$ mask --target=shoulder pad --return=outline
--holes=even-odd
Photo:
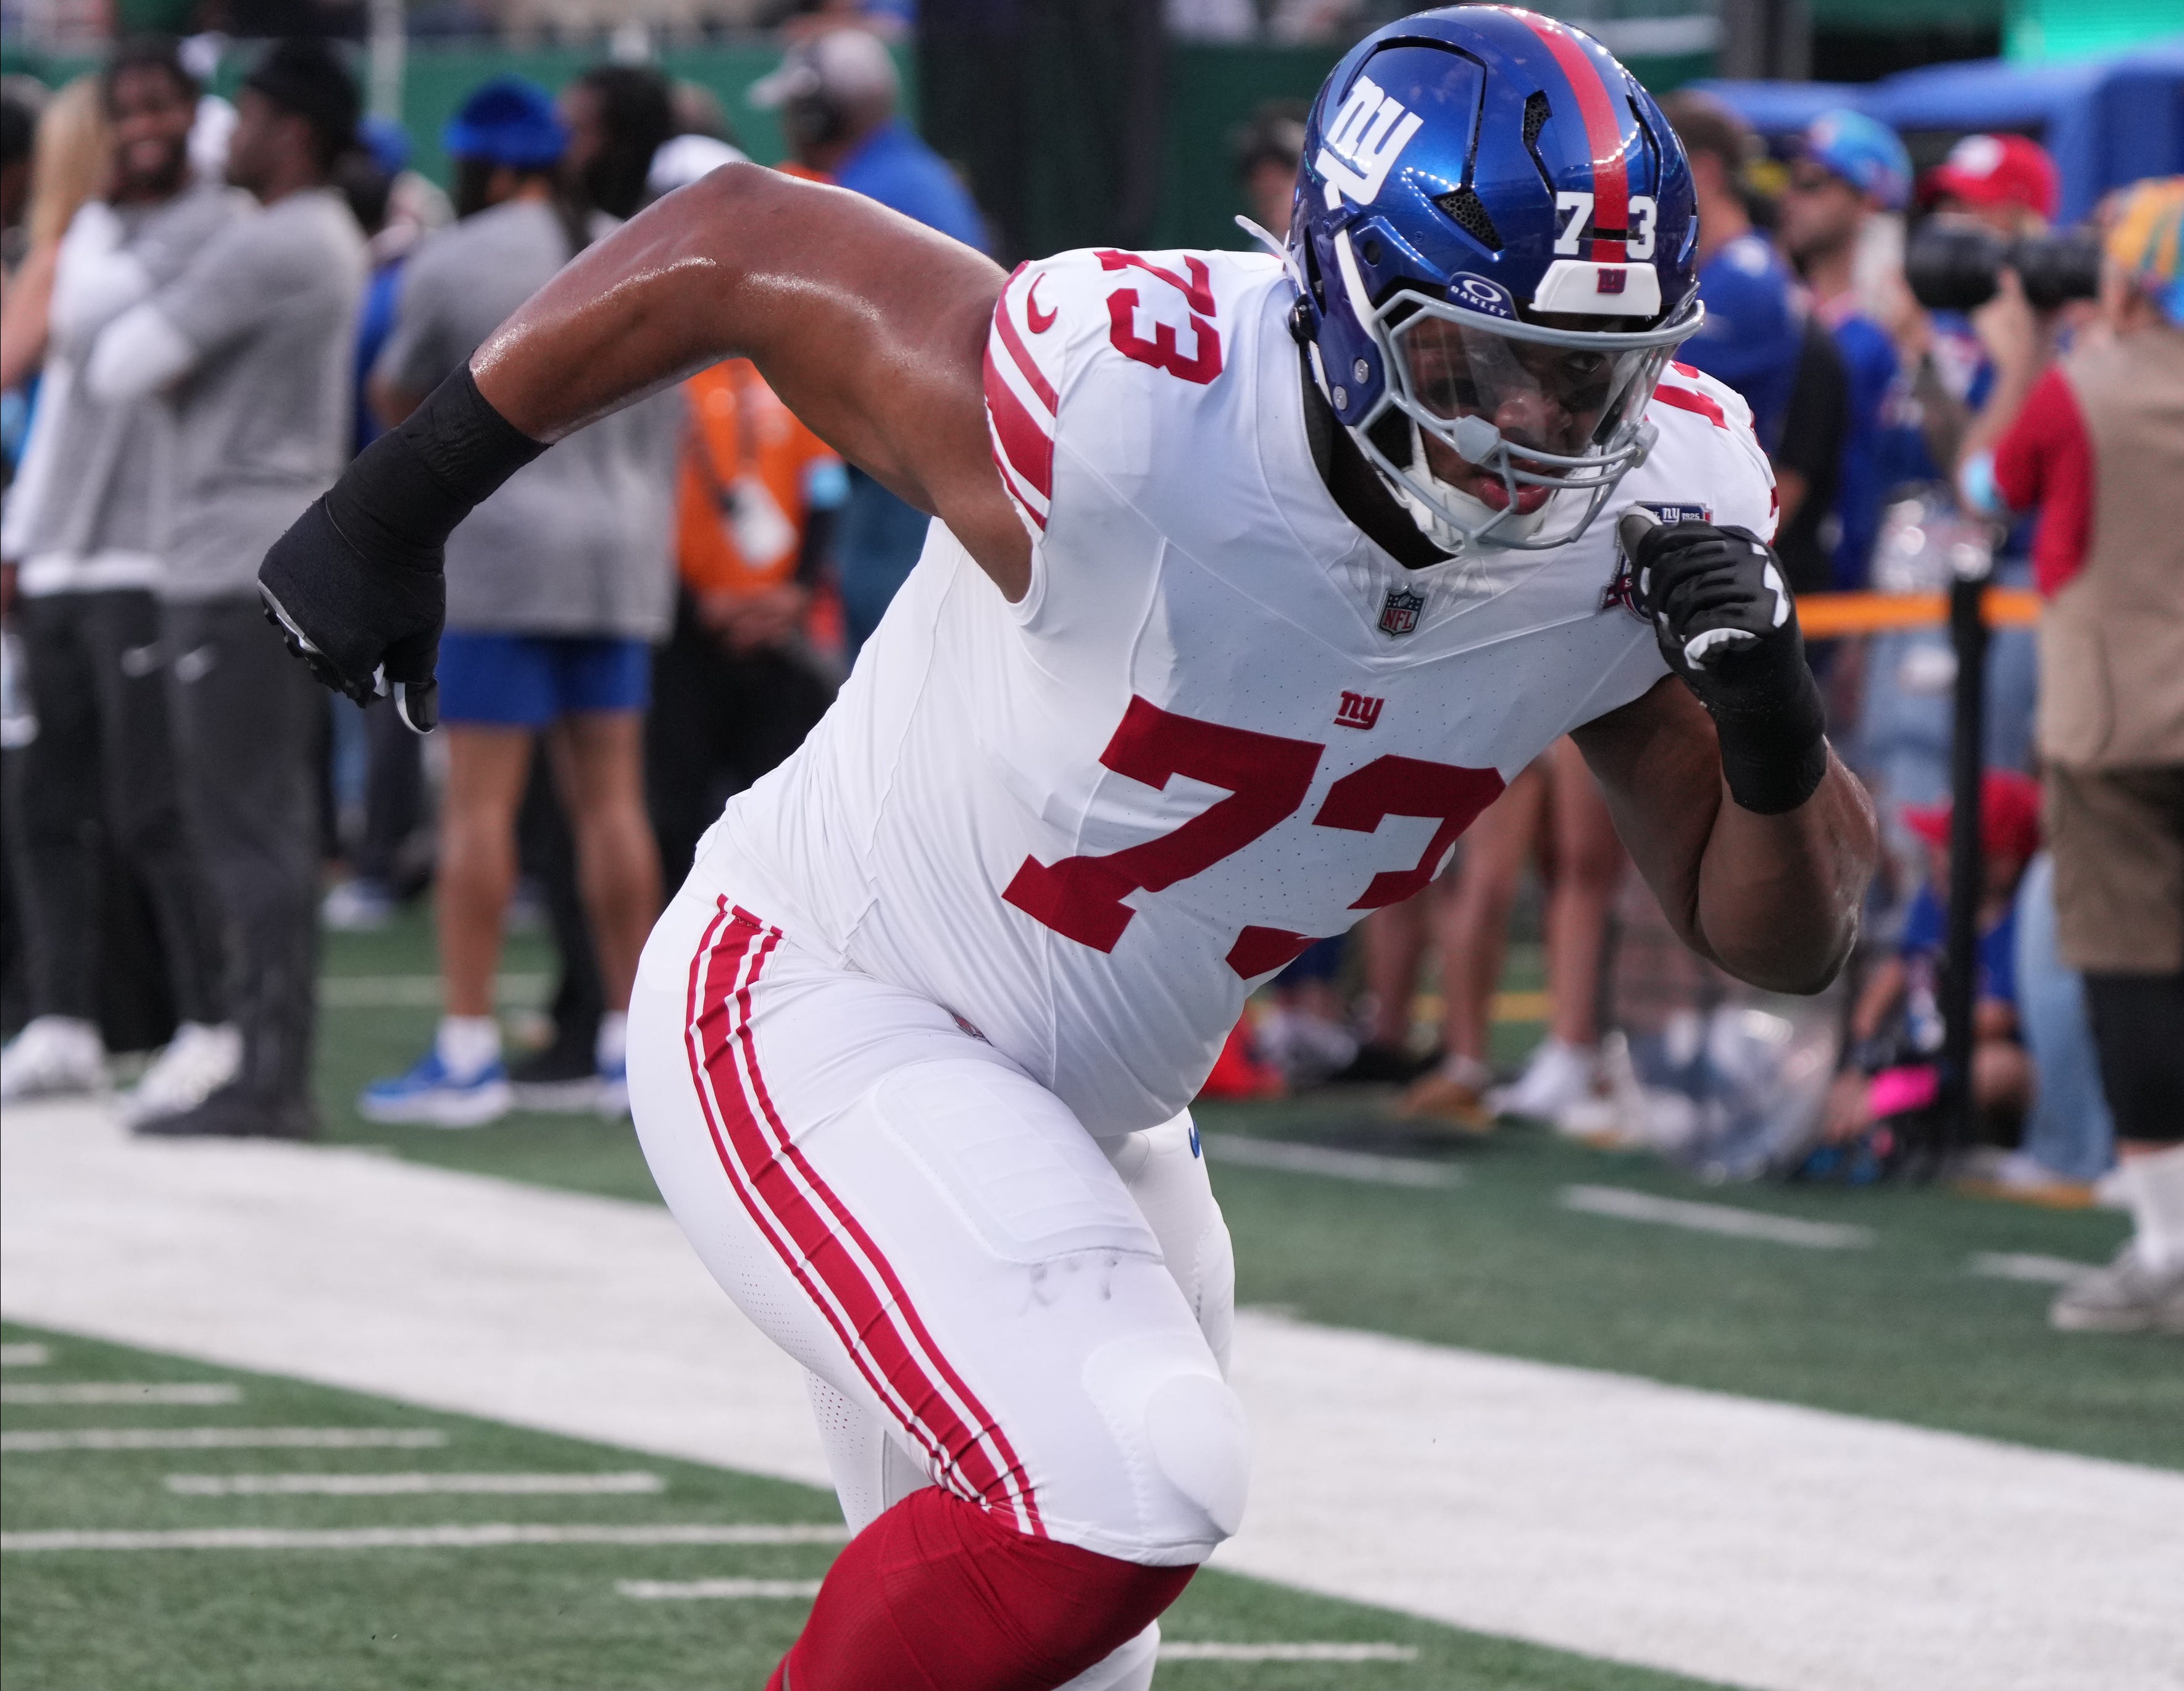
[[[1181,396],[1206,389],[1224,371],[1234,304],[1245,292],[1266,282],[1273,261],[1247,255],[1177,251],[1145,254],[1099,248],[1075,251],[1021,266],[1007,281],[997,302],[984,360],[985,397],[995,458],[1004,483],[1034,539],[1044,532],[1052,498],[1054,443],[1070,397],[1089,379],[1156,382]]]
[[[1710,500],[1720,522],[1745,527],[1771,541],[1780,511],[1771,462],[1756,437],[1751,410],[1742,397],[1725,383],[1688,365],[1676,361],[1664,371],[1652,397],[1648,416],[1662,428],[1663,438],[1656,452],[1680,454],[1691,450],[1707,458]]]

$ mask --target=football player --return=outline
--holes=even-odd
[[[414,726],[430,726],[442,540],[474,502],[552,441],[698,366],[740,354],[837,449],[935,517],[923,556],[830,712],[794,758],[729,804],[647,948],[631,1013],[631,1097],[647,1158],[672,1211],[729,1295],[803,1366],[853,1534],[772,1684],[800,1691],[1145,1687],[1162,1610],[1243,1514],[1248,1434],[1226,1373],[1233,1265],[1186,1108],[1249,992],[1311,942],[1424,886],[1502,783],[1565,732],[1577,735],[1635,860],[1688,942],[1741,977],[1777,990],[1817,991],[1848,952],[1875,847],[1869,805],[1828,748],[1794,613],[1770,550],[1771,480],[1741,399],[1670,359],[1696,325],[1693,198],[1684,155],[1652,98],[1588,36],[1523,10],[1479,7],[1424,13],[1368,36],[1334,71],[1311,113],[1290,237],[1277,253],[1078,251],[1003,274],[978,254],[853,195],[737,165],[668,198],[568,267],[300,520],[265,563],[268,607],[323,678],[357,697],[390,686]]]

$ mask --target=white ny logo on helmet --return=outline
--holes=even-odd
[[[1318,173],[1358,205],[1370,204],[1376,198],[1402,150],[1423,124],[1423,118],[1408,111],[1368,78],[1360,75],[1351,87],[1328,131],[1314,165]]]

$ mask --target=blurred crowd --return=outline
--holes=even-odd
[[[8,1011],[0,1088],[8,1099],[103,1089],[111,1050],[159,1049],[124,1101],[139,1132],[306,1136],[320,929],[371,929],[430,887],[445,1009],[431,1048],[359,1100],[373,1119],[473,1126],[525,1104],[620,1113],[624,1011],[643,939],[726,797],[781,762],[814,723],[922,548],[926,519],[828,451],[742,362],[724,364],[583,432],[509,483],[454,537],[439,672],[443,732],[426,743],[403,725],[397,700],[328,704],[265,622],[254,577],[265,548],[364,444],[404,421],[524,299],[644,204],[739,158],[713,94],[639,65],[599,64],[554,94],[514,76],[476,88],[439,137],[452,168],[445,191],[410,170],[405,132],[360,114],[358,87],[337,46],[292,38],[259,53],[231,101],[209,96],[175,42],[126,42],[93,75],[52,92],[16,81],[6,90],[8,490],[4,527]],[[797,172],[850,187],[975,245],[985,230],[958,177],[900,119],[896,61],[876,35],[845,28],[805,36],[747,98],[778,114]],[[545,1043],[504,1059],[493,988],[512,902],[549,923],[562,963]]]
[[[364,443],[404,420],[523,299],[644,204],[740,156],[714,95],[637,64],[599,64],[554,94],[512,76],[477,87],[444,129],[445,190],[409,169],[410,137],[360,110],[347,63],[323,42],[282,42],[254,61],[232,102],[210,97],[171,42],[146,40],[56,92],[11,80],[5,92],[5,712],[8,1099],[105,1086],[109,1050],[159,1049],[125,1101],[145,1133],[306,1136],[320,931],[381,927],[430,887],[445,1002],[432,1046],[360,1098],[371,1119],[476,1126],[518,1107],[621,1111],[625,1008],[643,938],[722,804],[800,743],[916,558],[927,521],[805,431],[747,363],[727,363],[572,438],[493,494],[450,543],[439,735],[420,740],[387,699],[362,712],[318,693],[261,618],[254,573],[265,547]],[[1847,109],[1763,139],[1724,103],[1690,92],[1665,102],[1696,178],[1705,325],[1681,356],[1741,393],[1776,471],[1781,556],[1799,596],[1864,594],[1809,622],[1836,745],[1880,801],[1891,848],[1852,981],[1818,1007],[1761,1000],[1661,940],[1582,758],[1564,742],[1512,781],[1432,887],[1301,956],[1248,1010],[1208,1085],[1221,1097],[1378,1083],[1420,1131],[1476,1132],[1524,1116],[1596,1143],[1649,1146],[1719,1170],[1864,1183],[1914,1163],[1960,1085],[1971,1090],[1983,1140],[1972,1174],[2002,1193],[2075,1202],[2128,1150],[2174,1141],[2184,1108],[2184,180],[2142,181],[2061,229],[2055,164],[2025,136],[1970,135],[1922,176],[1890,129]],[[855,26],[805,30],[748,99],[779,114],[789,163],[978,247],[986,228],[959,177],[900,118],[897,62],[878,35]],[[2041,627],[1999,627],[1987,645],[1970,1071],[1945,1071],[1953,646],[1934,619],[1886,611],[1969,573],[2041,596]],[[1305,114],[1271,103],[1232,138],[1238,202],[1275,237],[1286,234]],[[549,925],[560,968],[540,1041],[504,1052],[493,986],[512,909]],[[1513,1073],[1496,1031],[1527,1023],[1545,1031]],[[1544,966],[1539,990],[1509,991],[1512,947]]]

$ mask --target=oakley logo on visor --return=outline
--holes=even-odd
[[[1402,151],[1423,124],[1423,118],[1408,111],[1368,78],[1360,75],[1351,87],[1329,130],[1314,165],[1318,173],[1358,205],[1370,204],[1376,198]]]

